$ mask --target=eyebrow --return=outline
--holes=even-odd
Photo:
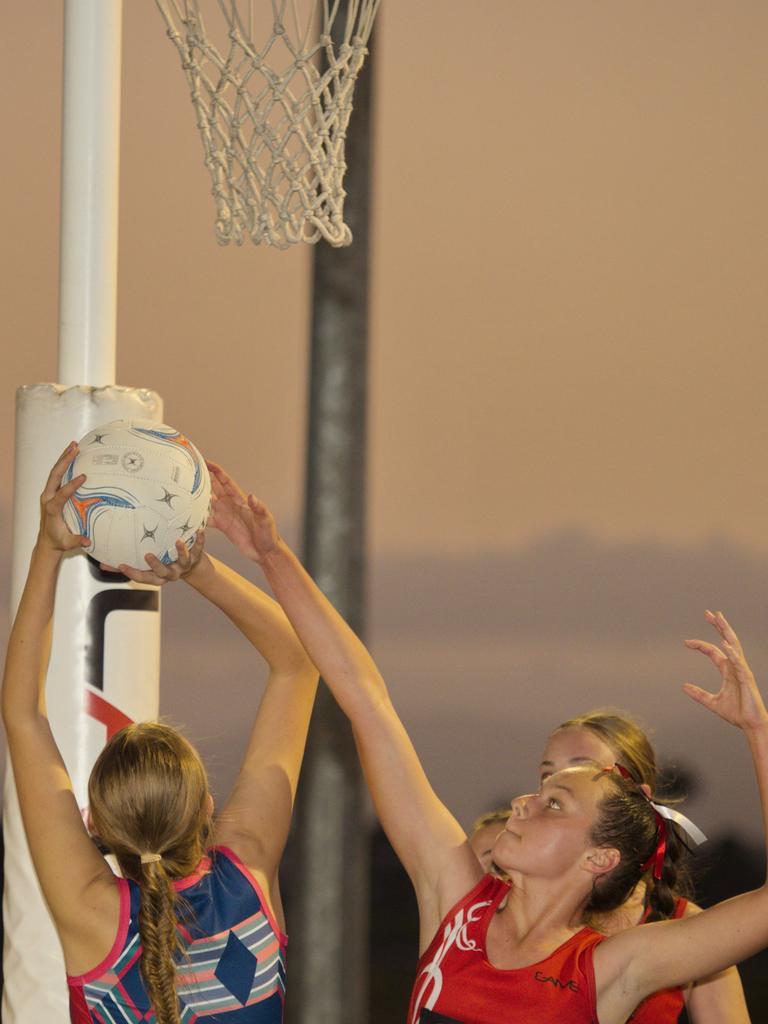
[[[597,765],[600,763],[597,760],[589,757],[580,756],[576,757],[569,758],[569,764],[574,764],[589,763]],[[550,766],[554,766],[554,762],[550,760],[544,760],[540,763],[540,767]]]
[[[556,789],[561,790],[567,793],[571,796],[573,796],[573,791],[568,787],[564,785],[558,784],[552,784],[549,788],[553,790]]]

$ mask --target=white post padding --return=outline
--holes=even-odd
[[[160,618],[157,588],[110,581],[85,555],[76,554],[64,560],[58,584],[51,659],[47,685],[47,702],[52,728],[68,768],[80,806],[86,807],[88,774],[107,737],[127,720],[156,719],[159,705]],[[77,440],[96,425],[119,418],[162,421],[162,400],[152,391],[119,387],[69,387],[47,384],[18,388],[17,397],[14,520],[11,609],[14,614],[22,592],[39,522],[39,497],[52,464],[70,440]],[[63,955],[34,873],[23,830],[9,763],[4,792],[5,879],[4,884],[4,983],[2,1017],[4,1024],[69,1024]]]
[[[59,380],[62,384],[106,386],[115,382],[115,340],[117,281],[122,0],[65,0],[61,181]]]

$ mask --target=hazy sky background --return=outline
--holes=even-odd
[[[711,605],[729,612],[768,687],[768,482],[764,468],[768,245],[767,6],[760,0],[581,0],[577,3],[504,0],[383,0],[377,31],[369,498],[370,574],[369,639],[438,791],[466,824],[492,801],[531,788],[542,739],[553,723],[596,704],[617,703],[635,710],[653,727],[662,753],[692,766],[702,778],[701,795],[687,806],[706,832],[734,827],[757,836],[757,799],[739,734],[683,698],[680,682],[716,680],[680,641],[705,629],[701,611]],[[156,388],[165,398],[165,417],[271,504],[288,537],[296,539],[302,492],[310,252],[216,246],[207,174],[179,61],[152,0],[130,0],[125,5],[122,150],[118,384]],[[4,128],[0,283],[4,326],[0,445],[2,565],[9,564],[14,387],[56,378],[61,2],[3,3],[0,106]],[[180,588],[164,601],[163,711],[182,721],[213,762],[218,787],[231,780],[233,739],[245,739],[243,704],[256,671],[249,651],[196,597]],[[231,677],[231,699],[221,700],[221,675]]]

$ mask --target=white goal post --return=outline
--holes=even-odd
[[[39,495],[53,461],[66,444],[100,423],[118,418],[162,420],[162,401],[153,391],[115,387],[119,133],[122,0],[65,0],[65,18],[58,383],[19,387],[17,397],[11,611],[15,611],[24,583],[39,516]],[[126,583],[100,572],[95,563],[80,555],[66,559],[60,576],[47,693],[51,723],[65,759],[81,806],[85,806],[88,774],[108,735],[129,720],[156,718],[159,708],[159,595],[156,589]],[[3,802],[5,849],[3,909],[4,919],[4,981],[2,1019],[6,1024],[68,1024],[70,1019],[63,956],[34,874],[20,818],[11,771],[8,765]]]

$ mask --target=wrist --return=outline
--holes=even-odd
[[[214,569],[212,561],[209,555],[205,551],[192,569],[181,578],[193,586],[198,586],[206,581],[206,579],[213,575]]]
[[[255,555],[253,559],[265,572],[270,567],[279,562],[289,549],[281,537],[278,536],[274,546],[268,551],[260,555]]]
[[[749,741],[768,745],[768,716],[764,720],[742,727]]]
[[[32,561],[37,562],[44,561],[53,564],[58,564],[61,560],[64,554],[63,550],[55,546],[47,536],[41,533],[36,540],[32,553]]]

